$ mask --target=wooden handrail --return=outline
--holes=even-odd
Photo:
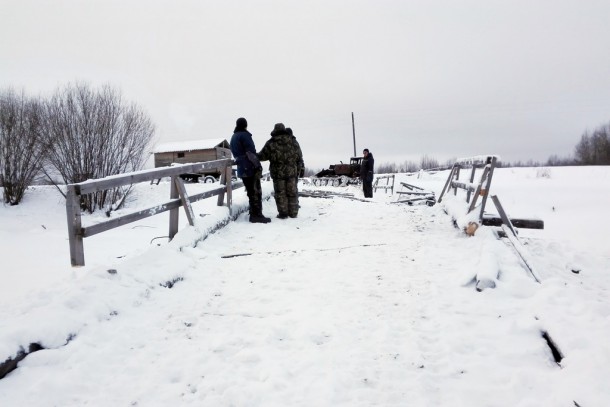
[[[170,167],[166,167],[144,170],[92,180],[88,180],[80,183],[73,184],[78,190],[79,194],[83,195],[121,186],[129,185],[161,178],[175,176],[186,173],[201,172],[202,170],[221,169],[231,165],[232,159],[227,158],[218,160],[196,163],[175,165]]]
[[[224,196],[227,195],[227,205],[231,211],[231,190],[243,186],[243,182],[231,183],[231,167],[234,163],[231,158],[190,164],[185,164],[139,171],[71,184],[67,185],[66,208],[71,262],[72,266],[85,266],[83,238],[92,236],[117,227],[165,212],[170,210],[169,239],[173,238],[178,230],[178,219],[180,206],[184,207],[190,224],[194,224],[192,213],[191,203],[207,198],[218,195],[218,206],[224,205]],[[110,220],[85,227],[82,226],[80,201],[82,195],[142,182],[147,182],[166,177],[171,177],[170,194],[169,200],[156,206],[121,216]],[[204,170],[217,170],[222,173],[221,181],[222,187],[191,196],[187,195],[183,182],[179,175],[186,173],[200,172]]]

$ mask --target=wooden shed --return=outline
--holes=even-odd
[[[220,138],[216,139],[204,139],[163,143],[156,146],[153,150],[155,167],[169,166],[174,163],[182,164],[189,163],[203,162],[232,157],[229,142],[225,139]],[[220,176],[212,169],[210,172],[206,172],[205,175]]]
[[[211,161],[219,159],[232,157],[229,144],[227,139],[209,139],[171,142],[159,144],[153,149],[154,157],[155,167],[159,167],[168,166],[174,163],[184,164],[185,163],[191,163]]]

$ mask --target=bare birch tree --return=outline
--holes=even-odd
[[[48,150],[48,161],[66,183],[75,183],[141,169],[145,161],[148,146],[154,135],[154,125],[144,111],[136,105],[124,102],[120,92],[107,85],[97,90],[86,84],[77,84],[58,89],[46,104],[45,137],[45,145]],[[84,196],[81,202],[83,209],[93,212],[97,209],[104,209],[108,212],[121,206],[130,191],[130,188],[117,188]]]
[[[3,202],[12,205],[16,205],[20,203],[28,187],[39,172],[45,153],[41,143],[42,115],[41,103],[37,99],[28,98],[23,91],[19,94],[9,88],[0,92],[0,183],[3,189]]]

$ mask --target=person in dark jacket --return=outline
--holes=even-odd
[[[278,212],[278,218],[283,219],[289,217],[296,218],[299,210],[297,185],[298,179],[299,163],[303,162],[302,152],[298,143],[295,138],[288,133],[283,123],[276,123],[271,133],[271,137],[258,154],[260,161],[270,161],[270,173],[273,180],[276,204]]]
[[[249,221],[252,223],[266,223],[270,222],[270,218],[265,217],[262,212],[262,197],[261,182],[262,168],[256,156],[256,150],[251,133],[247,131],[247,122],[245,118],[239,118],[236,122],[236,126],[230,142],[230,147],[237,165],[237,176],[241,178],[245,187],[249,201]]]
[[[365,198],[373,198],[373,191],[372,184],[374,176],[374,159],[372,153],[370,153],[368,149],[363,149],[363,159],[361,163],[360,177],[363,183],[363,190]]]

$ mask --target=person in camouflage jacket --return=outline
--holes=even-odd
[[[287,132],[283,123],[277,123],[271,133],[271,137],[257,155],[261,161],[270,161],[270,173],[273,180],[276,204],[278,212],[278,218],[283,219],[289,217],[296,218],[299,210],[297,185],[300,167],[303,165],[303,156],[299,145],[295,138]]]

